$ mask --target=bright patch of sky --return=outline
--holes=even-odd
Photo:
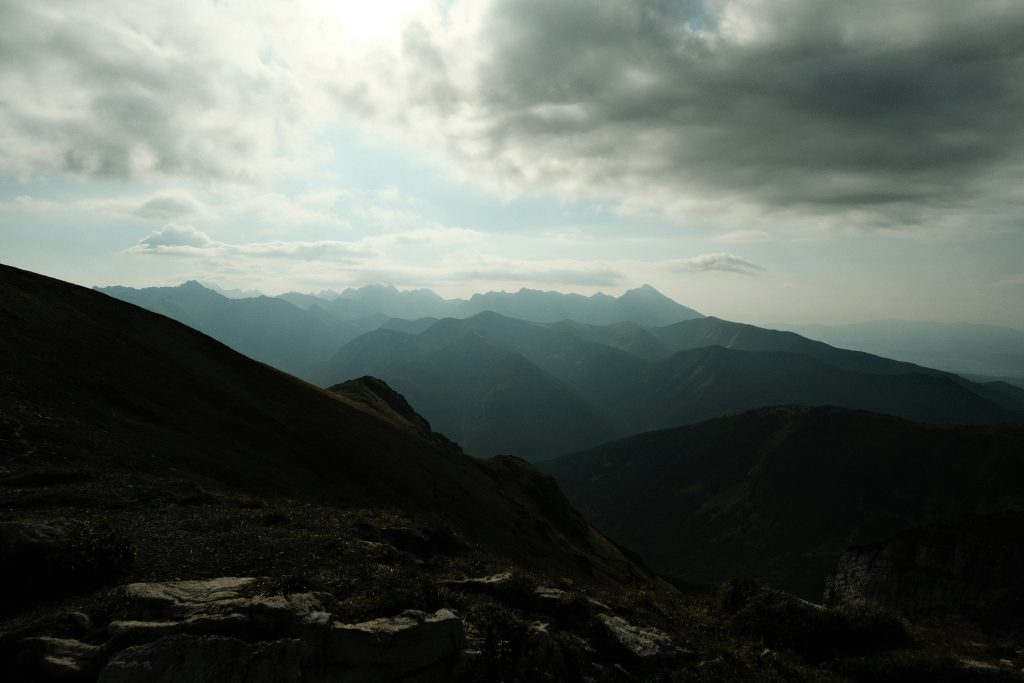
[[[122,2],[30,3],[0,2],[0,261],[86,285],[165,285],[193,279],[272,294],[384,283],[433,289],[446,296],[524,287],[616,294],[646,282],[702,312],[742,321],[840,322],[889,317],[1024,325],[1024,99],[1018,75],[1024,68],[1024,7],[1000,2],[821,3],[813,0],[553,3],[539,0],[348,2]]]

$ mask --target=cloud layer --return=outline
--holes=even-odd
[[[962,227],[1019,225],[1024,152],[1024,4],[999,0],[924,0],[848,2],[812,0],[603,1],[485,0],[413,4],[407,13],[325,3],[89,2],[46,4],[0,0],[0,166],[12,174],[65,173],[96,177],[257,181],[301,164],[318,129],[340,119],[438,151],[465,177],[508,194],[542,189],[566,196],[612,196],[635,210],[662,212],[681,221],[710,217],[730,224],[771,213],[780,222],[876,228],[955,223]],[[164,202],[145,210],[166,220],[188,214],[189,206]],[[372,27],[374,41],[356,39]]]

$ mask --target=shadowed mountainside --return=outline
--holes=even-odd
[[[657,569],[688,580],[711,581],[737,575],[764,577],[813,600],[821,599],[825,579],[846,547],[878,540],[903,529],[1003,507],[1024,508],[1024,428],[1017,426],[942,426],[916,423],[888,416],[831,407],[778,407],[750,411],[680,428],[646,433],[540,464],[557,479],[568,497],[600,530],[639,553]]]

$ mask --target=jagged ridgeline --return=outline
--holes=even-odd
[[[176,287],[133,288],[118,286],[96,288],[106,294],[168,316],[205,333],[242,353],[290,373],[308,378],[309,366],[330,358],[343,344],[367,332],[382,327],[413,331],[441,318],[466,318],[485,311],[495,311],[509,316],[537,322],[554,322],[567,319],[594,324],[609,324],[630,320],[649,325],[662,325],[701,316],[697,312],[680,305],[646,285],[617,298],[600,294],[589,297],[525,289],[514,293],[496,292],[475,295],[468,300],[447,300],[428,290],[400,291],[393,287],[371,286],[318,296],[288,292],[278,297],[254,296],[234,299],[192,280]]]
[[[370,287],[333,294],[230,299],[192,281],[178,287],[141,289],[111,287],[100,290],[187,323],[248,355],[326,387],[366,375],[377,376],[408,398],[438,431],[474,455],[514,454],[534,462],[645,431],[683,425],[741,410],[779,404],[835,405],[937,422],[1001,422],[1016,419],[1024,410],[1024,389],[1004,382],[971,382],[953,374],[855,351],[843,350],[793,334],[703,316],[668,299],[647,285],[618,297],[570,295],[529,290],[477,295],[468,300],[446,300],[427,290],[399,291],[392,287]]]

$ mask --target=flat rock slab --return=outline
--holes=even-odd
[[[617,616],[601,613],[596,617],[602,628],[606,641],[636,661],[644,665],[651,665],[676,660],[685,655],[686,651],[678,647],[670,636],[656,628],[636,626]]]
[[[77,640],[47,637],[35,637],[21,641],[23,657],[31,661],[30,670],[41,678],[52,678],[66,680],[88,680],[94,676],[99,665],[100,647],[83,643]]]
[[[327,636],[323,651],[323,661],[328,664],[343,665],[347,668],[377,672],[383,677],[378,680],[397,680],[404,674],[429,667],[433,663],[457,657],[466,644],[462,620],[449,610],[441,609],[432,614],[414,610],[408,610],[393,618],[383,618],[355,624],[335,623]]]
[[[188,617],[192,613],[213,603],[221,603],[243,599],[242,590],[252,585],[257,579],[246,577],[225,577],[214,579],[198,581],[138,583],[129,584],[122,590],[132,609],[150,611],[154,617],[171,619]]]
[[[469,593],[494,594],[507,590],[513,585],[513,576],[511,572],[504,572],[488,576],[460,579],[443,580],[442,585],[449,588]]]
[[[101,682],[220,681],[258,683],[265,681],[346,681],[370,683],[407,680],[438,681],[449,680],[466,645],[462,619],[445,608],[432,613],[409,610],[392,617],[349,624],[336,620],[325,605],[328,596],[315,593],[249,596],[254,578],[227,577],[213,580],[130,584],[124,588],[126,618],[109,623],[105,651],[114,654],[101,672]]]

